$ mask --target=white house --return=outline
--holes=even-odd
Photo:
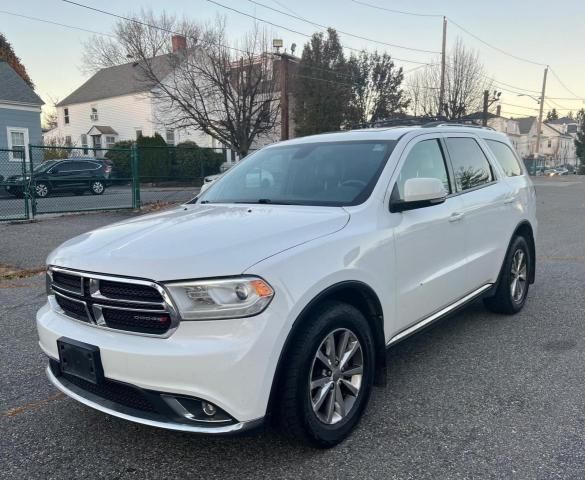
[[[194,141],[201,147],[218,147],[217,142],[208,135],[192,130],[167,128],[161,123],[160,100],[156,101],[152,91],[155,84],[145,79],[137,63],[132,62],[100,70],[75,91],[57,104],[57,127],[44,134],[45,143],[53,139],[84,149],[86,155],[93,148],[107,148],[121,140],[133,140],[141,135],[152,136],[156,133],[160,134],[170,146],[187,140]],[[163,78],[171,69],[170,55],[163,55],[152,59],[152,67],[158,77]]]

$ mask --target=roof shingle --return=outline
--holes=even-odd
[[[147,78],[140,64],[136,62],[129,63],[102,69],[95,74],[76,90],[56,105],[59,106],[66,106],[72,104],[87,102],[108,98],[136,93],[147,92],[155,86],[155,82]],[[155,57],[151,60],[151,69],[160,80],[171,72],[173,64],[173,56],[172,54]]]
[[[0,60],[0,101],[29,104],[31,105],[40,106],[44,104],[43,100],[37,95],[34,91],[12,68],[7,62]]]

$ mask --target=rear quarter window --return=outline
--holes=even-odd
[[[484,140],[496,158],[498,162],[508,177],[520,176],[523,175],[523,171],[519,162],[518,158],[512,149],[507,145],[505,143],[494,140],[488,140]]]

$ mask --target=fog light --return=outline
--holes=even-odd
[[[209,416],[213,416],[216,414],[217,410],[215,406],[207,402],[203,401],[202,404],[202,408],[204,413]]]

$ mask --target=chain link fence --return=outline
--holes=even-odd
[[[19,220],[31,218],[36,215],[120,209],[136,209],[151,203],[182,203],[196,196],[206,176],[216,174],[228,166],[229,150],[200,148],[192,145],[167,146],[163,147],[129,145],[128,148],[86,148],[54,146],[29,146],[28,150],[0,150],[0,220]]]
[[[29,201],[26,195],[28,178],[29,178],[28,164],[25,150],[16,150],[0,149],[0,221],[13,220],[24,220],[29,218]]]

